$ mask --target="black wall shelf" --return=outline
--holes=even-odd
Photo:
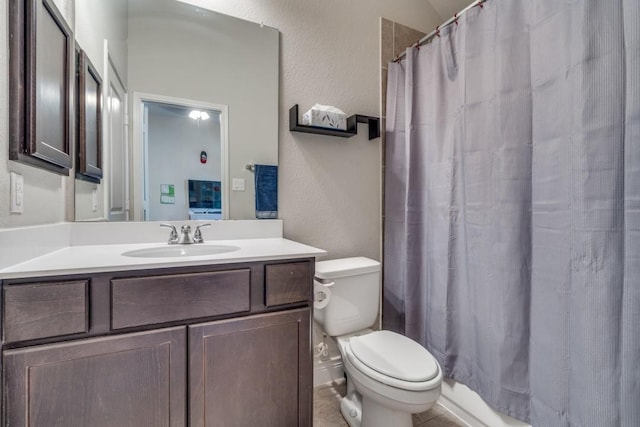
[[[370,140],[380,137],[380,120],[376,117],[361,115],[353,115],[347,118],[347,130],[342,130],[322,127],[303,125],[299,123],[298,118],[299,117],[298,104],[296,104],[289,110],[290,131],[317,134],[347,138],[351,137],[357,134],[357,123],[368,123],[369,139]]]

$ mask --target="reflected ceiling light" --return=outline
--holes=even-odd
[[[210,116],[206,112],[198,110],[193,110],[189,113],[189,117],[195,120],[205,120],[209,119]]]
[[[204,111],[197,110],[193,110],[189,113],[189,117],[194,120],[198,127],[199,127],[200,120],[208,120],[210,117],[208,113]]]

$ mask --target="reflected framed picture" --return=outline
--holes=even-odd
[[[102,79],[84,51],[77,46],[76,52],[77,56],[77,70],[76,74],[77,100],[76,116],[77,156],[76,177],[98,183],[103,175],[102,160]]]
[[[9,148],[9,159],[44,168],[51,171],[67,175],[72,165],[72,145],[71,140],[72,106],[74,73],[72,68],[74,51],[73,35],[70,27],[52,0],[9,0],[9,94],[11,101],[9,124],[10,135]]]

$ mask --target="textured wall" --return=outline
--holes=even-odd
[[[443,20],[449,19],[454,16],[454,14],[461,11],[475,0],[429,0],[429,1],[437,12],[442,16]]]

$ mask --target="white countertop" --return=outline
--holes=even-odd
[[[123,256],[124,252],[140,249],[168,246],[162,243],[109,244],[68,246],[23,262],[0,269],[0,279],[38,277],[56,275],[82,274],[99,272],[139,270],[157,268],[191,266],[271,260],[303,258],[326,255],[326,251],[282,238],[262,238],[256,239],[217,240],[198,245],[227,245],[240,247],[235,251],[212,255],[148,258]]]

